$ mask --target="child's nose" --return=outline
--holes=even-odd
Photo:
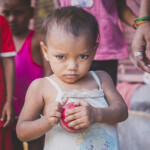
[[[77,62],[73,60],[72,60],[68,62],[68,70],[75,71],[77,70],[78,66]]]
[[[12,14],[11,14],[8,19],[10,23],[14,21],[15,21],[15,16]]]

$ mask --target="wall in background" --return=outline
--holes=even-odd
[[[31,29],[35,29],[37,31],[35,32],[40,32],[41,30],[42,24],[44,19],[47,15],[49,13],[53,10],[54,6],[53,4],[53,0],[32,0],[32,5],[35,9],[34,15],[34,19],[32,19],[30,23],[30,27]]]

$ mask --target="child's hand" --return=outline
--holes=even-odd
[[[67,116],[65,121],[70,123],[68,125],[69,127],[73,127],[74,129],[78,129],[85,128],[92,124],[96,122],[96,117],[94,117],[98,114],[96,114],[97,110],[96,107],[91,106],[90,104],[81,100],[79,100],[74,103],[76,107],[77,106],[79,106],[67,111],[66,116]]]
[[[11,102],[6,102],[4,105],[2,112],[1,120],[4,124],[3,127],[7,127],[11,125],[13,121],[14,118],[12,117],[14,117],[13,104],[9,103]]]
[[[57,125],[61,117],[61,111],[63,106],[67,103],[68,99],[64,98],[66,99],[63,99],[61,103],[57,102],[56,101],[52,103],[47,106],[45,115],[47,118],[50,124],[51,127],[52,125],[52,127]]]

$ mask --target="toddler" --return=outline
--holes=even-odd
[[[98,24],[94,16],[90,14],[81,8],[75,7],[64,7],[55,10],[47,16],[44,22],[42,32],[44,36],[41,46],[46,60],[50,63],[53,73],[51,76],[37,79],[31,83],[26,95],[25,103],[21,112],[17,125],[17,134],[19,139],[23,141],[30,141],[46,133],[46,136],[44,150],[76,150],[80,149],[85,150],[89,149],[100,150],[119,150],[118,137],[115,124],[126,119],[128,114],[127,107],[122,98],[117,91],[110,76],[104,71],[89,72],[90,67],[98,45],[97,40],[99,36]],[[69,122],[68,126],[77,130],[85,129],[78,133],[70,133],[61,128],[59,122],[61,118],[61,111],[64,105],[71,102],[73,102],[76,107],[66,112],[66,117],[65,121]],[[38,117],[42,112],[43,117]]]

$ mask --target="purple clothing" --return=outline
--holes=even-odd
[[[94,15],[96,18],[99,24],[100,34],[99,46],[96,53],[95,60],[109,60],[120,59],[128,57],[129,53],[128,51],[128,47],[126,43],[122,33],[119,27],[118,22],[118,15],[116,3],[116,0],[60,0],[60,3],[61,7],[68,6],[78,6],[82,7],[87,11]]]
[[[19,115],[24,103],[25,99],[25,95],[28,88],[30,84],[34,79],[39,78],[43,76],[43,70],[41,65],[36,64],[32,58],[31,49],[31,42],[34,32],[35,31],[30,31],[30,32],[21,48],[17,54],[17,56],[15,58],[16,76],[15,94],[15,104],[16,114]]]

